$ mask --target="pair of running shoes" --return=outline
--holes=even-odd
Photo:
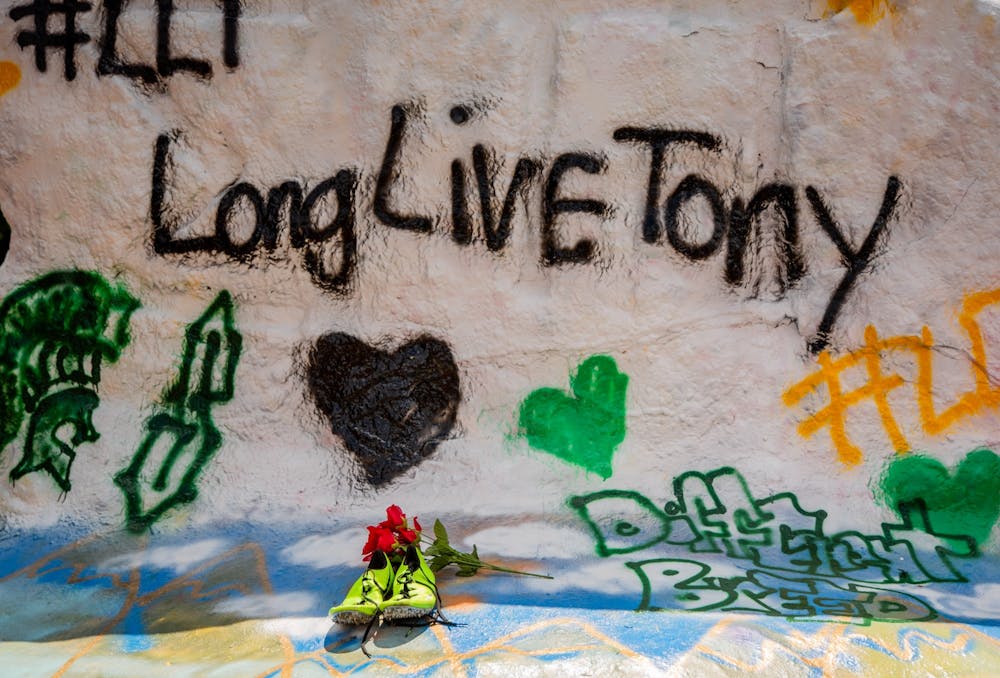
[[[361,647],[364,653],[370,656],[365,647],[376,625],[386,622],[412,626],[423,624],[440,623],[452,625],[440,611],[441,604],[434,573],[429,568],[420,550],[414,545],[409,545],[399,565],[395,569],[385,551],[374,551],[367,569],[351,587],[342,603],[331,608],[329,613],[334,622],[355,625],[367,624]]]

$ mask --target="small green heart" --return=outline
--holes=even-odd
[[[602,355],[594,355],[585,360],[570,379],[573,397],[558,389],[542,388],[534,391],[520,404],[519,429],[532,447],[545,451],[607,479],[612,475],[611,459],[615,450],[625,437],[625,397],[629,377],[619,371],[613,357]]]
[[[911,454],[896,458],[886,469],[879,483],[886,499],[898,514],[900,504],[920,499],[925,503],[931,527],[937,534],[970,535],[980,544],[987,540],[1000,514],[1000,457],[991,450],[983,448],[970,452],[957,466],[952,475],[939,461],[923,455]]]

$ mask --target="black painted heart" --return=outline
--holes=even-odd
[[[367,481],[376,486],[389,482],[433,453],[440,441],[447,437],[454,424],[461,395],[458,370],[449,346],[443,341],[427,335],[419,336],[389,353],[345,333],[330,333],[320,337],[311,350],[308,360],[308,384],[317,407],[363,468]]]

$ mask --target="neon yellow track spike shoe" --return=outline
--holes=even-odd
[[[434,574],[427,565],[421,552],[416,546],[410,545],[407,551],[393,581],[391,597],[383,602],[382,609],[387,620],[413,618],[432,614],[439,607],[439,598]]]
[[[389,597],[393,589],[394,574],[392,566],[384,552],[375,550],[367,569],[349,590],[343,602],[331,608],[329,613],[334,622],[345,624],[368,624],[381,609],[385,599]]]

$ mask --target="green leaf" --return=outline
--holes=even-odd
[[[439,556],[436,556],[429,561],[428,566],[431,570],[431,571],[436,573],[445,567],[451,564],[451,560],[445,556]]]
[[[436,537],[432,544],[424,549],[424,556],[429,557],[428,566],[432,572],[438,572],[448,566],[454,564],[458,569],[455,576],[464,577],[470,577],[476,575],[480,569],[487,569],[514,574],[539,577],[551,579],[547,576],[514,570],[483,562],[479,557],[477,545],[473,545],[471,553],[464,553],[457,550],[449,544],[447,531],[439,519],[434,521],[433,530]]]
[[[449,542],[448,536],[444,526],[439,519],[436,519],[433,527],[433,531],[435,535],[436,539],[442,541],[446,546]]]
[[[456,575],[460,577],[469,577],[473,576],[477,573],[480,568],[478,566],[469,564],[460,565]]]

